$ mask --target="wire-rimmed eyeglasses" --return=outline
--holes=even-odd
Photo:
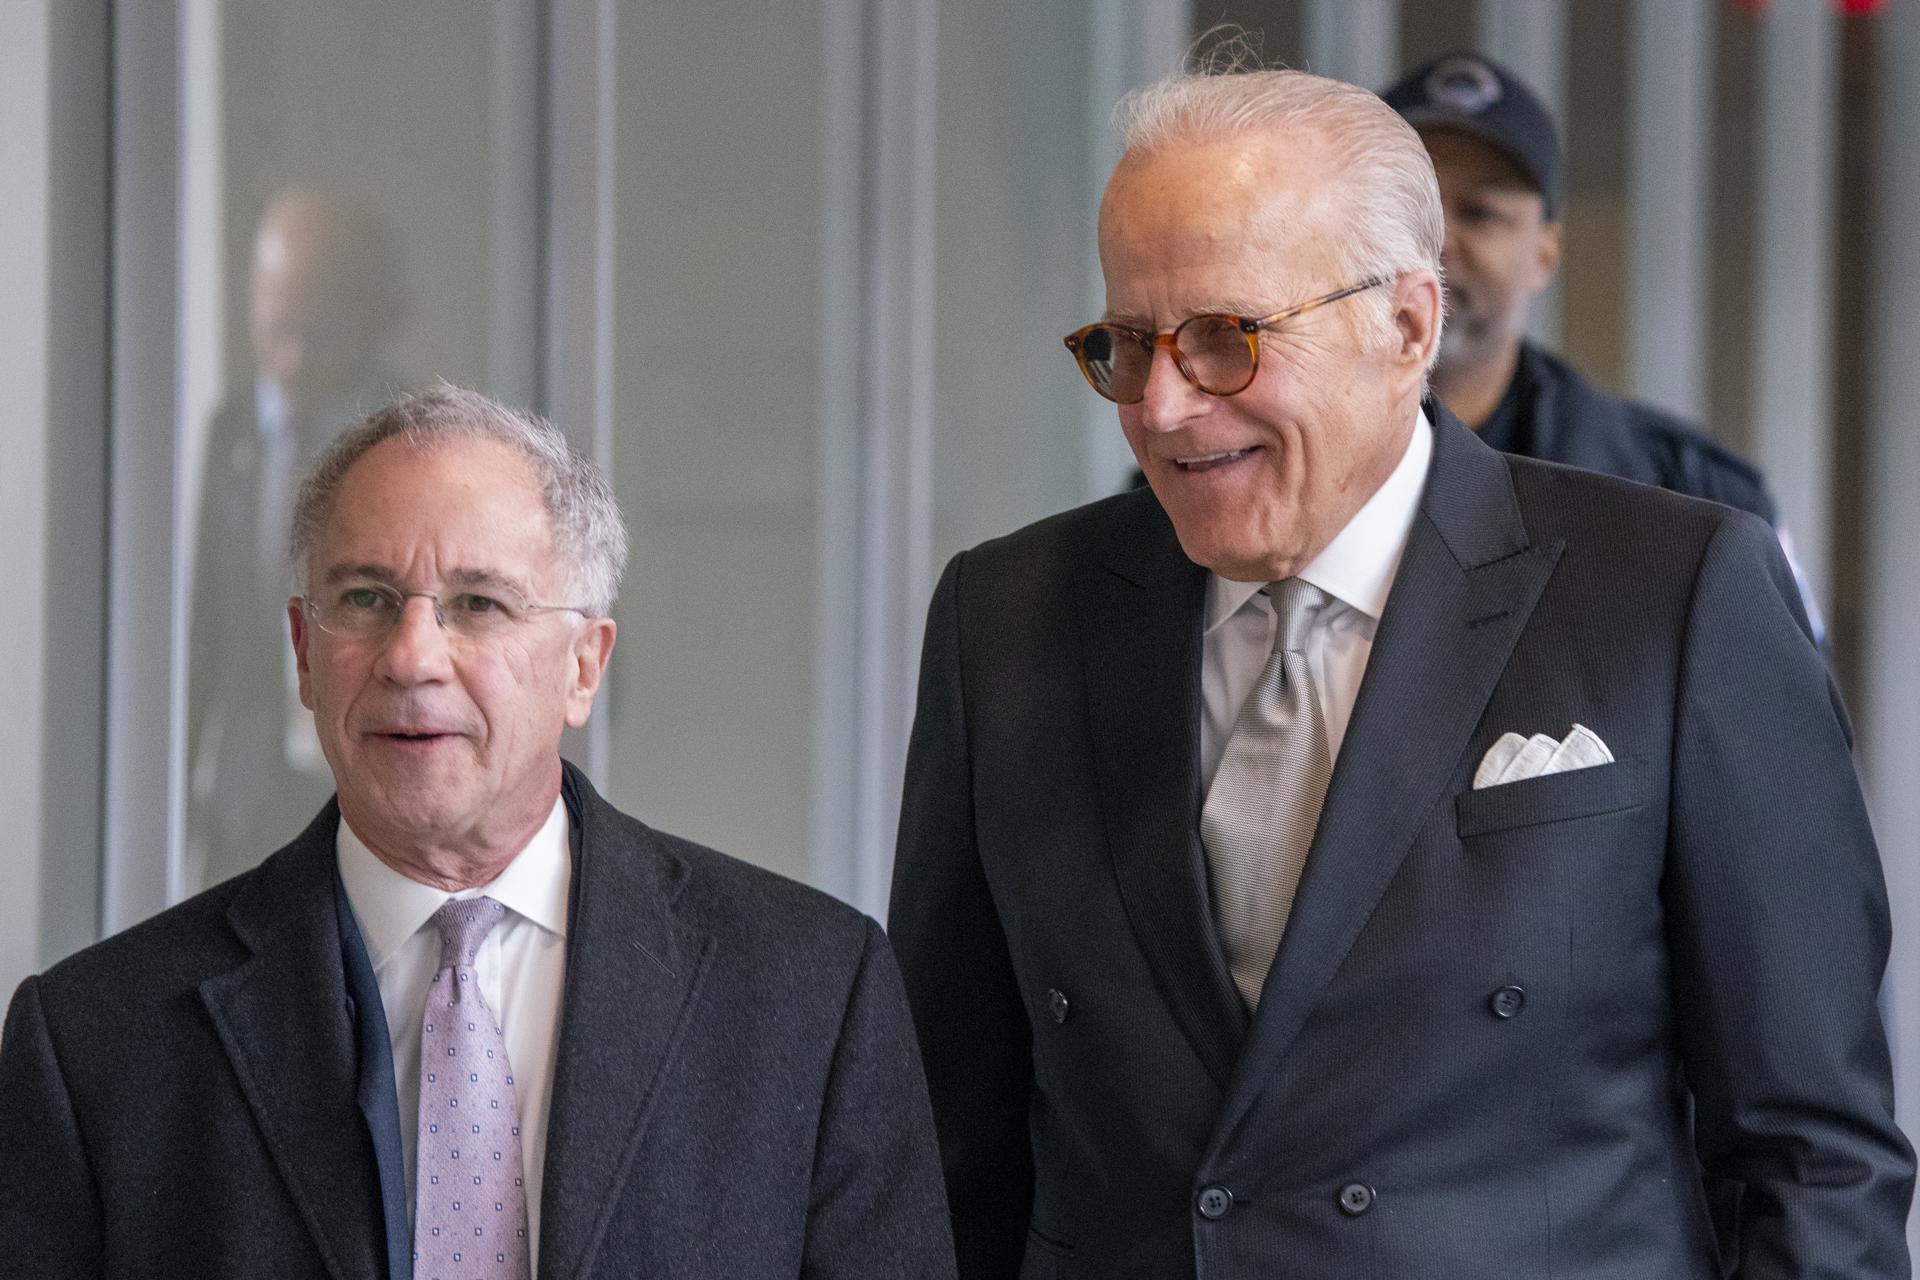
[[[544,612],[571,612],[590,617],[590,611],[581,606],[533,603],[508,584],[492,582],[483,589],[466,589],[444,596],[422,591],[404,591],[383,581],[351,580],[323,587],[318,595],[301,596],[303,610],[318,628],[337,637],[359,641],[383,641],[398,629],[408,600],[418,597],[432,601],[438,625],[452,634],[470,640],[495,640]]]

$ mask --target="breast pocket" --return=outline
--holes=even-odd
[[[1639,759],[1628,757],[1609,763],[1466,791],[1456,796],[1457,833],[1463,839],[1500,830],[1567,821],[1635,808],[1645,802],[1646,769]]]

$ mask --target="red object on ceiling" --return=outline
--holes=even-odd
[[[1876,15],[1885,8],[1887,0],[1833,0],[1834,8],[1844,16],[1867,16]],[[1762,15],[1769,6],[1769,0],[1732,0],[1733,9],[1747,15]]]

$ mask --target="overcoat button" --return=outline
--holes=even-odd
[[[1508,985],[1499,989],[1490,996],[1489,1006],[1495,1016],[1502,1019],[1511,1019],[1522,1011],[1526,1002],[1526,993],[1522,987],[1515,985]]]
[[[1217,1220],[1222,1218],[1230,1211],[1233,1201],[1232,1193],[1226,1188],[1218,1185],[1209,1185],[1200,1191],[1197,1198],[1197,1207],[1201,1215],[1208,1220]]]
[[[1348,1215],[1357,1217],[1369,1211],[1375,1201],[1375,1193],[1369,1186],[1359,1183],[1352,1183],[1342,1188],[1339,1193],[1338,1202],[1342,1211]]]
[[[1057,1023],[1064,1023],[1069,1015],[1070,1003],[1067,996],[1058,989],[1049,989],[1047,995],[1048,1007],[1053,1020]]]

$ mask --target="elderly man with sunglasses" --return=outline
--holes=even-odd
[[[259,866],[22,984],[0,1041],[0,1272],[43,1280],[89,1277],[519,1280],[531,1277],[945,1277],[954,1269],[924,1087],[897,971],[877,925],[825,896],[652,829],[614,809],[557,753],[564,726],[585,724],[611,654],[626,535],[606,481],[549,423],[444,387],[383,409],[321,453],[299,494],[291,543],[304,592],[288,608],[302,694],[337,784],[337,796],[295,840]]]
[[[1894,1124],[1888,1050],[1876,1003],[1890,929],[1883,880],[1849,754],[1850,733],[1771,530],[1745,513],[1606,477],[1495,453],[1424,392],[1442,328],[1442,210],[1432,167],[1416,133],[1371,93],[1295,72],[1179,76],[1141,90],[1125,108],[1126,148],[1099,210],[1107,315],[1066,339],[1088,383],[1111,402],[1150,487],[1060,515],[955,557],[931,603],[890,916],[928,1072],[963,1277],[1459,1279],[1494,1277],[1904,1277],[1913,1152]]]

